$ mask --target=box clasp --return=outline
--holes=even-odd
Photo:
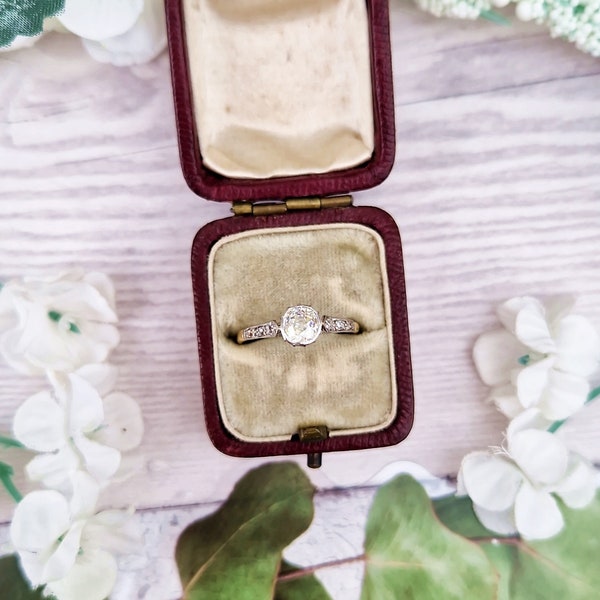
[[[277,202],[254,203],[248,202],[233,202],[231,211],[237,216],[264,216],[282,214],[292,211],[317,210],[327,208],[342,208],[351,206],[353,202],[352,196],[348,195],[325,197],[290,198],[283,201]]]
[[[300,442],[307,442],[322,441],[328,439],[329,435],[329,431],[326,425],[316,425],[314,426],[308,426],[299,429],[298,435]],[[310,468],[319,468],[322,464],[322,453],[320,452],[307,453],[307,466]]]

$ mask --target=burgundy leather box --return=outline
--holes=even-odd
[[[205,199],[232,202],[234,216],[208,224],[197,233],[192,250],[192,273],[205,419],[212,444],[226,454],[243,457],[307,453],[310,466],[319,466],[322,452],[362,449],[397,444],[409,434],[413,419],[414,405],[402,251],[398,229],[392,217],[378,208],[353,206],[349,192],[375,187],[385,179],[393,166],[395,147],[394,112],[387,0],[167,0],[166,7],[178,135],[183,173],[190,188]],[[322,335],[312,344],[295,348],[279,337],[238,344],[237,334],[246,327],[279,320],[285,309],[295,305],[310,305],[322,314],[358,321],[360,332]]]

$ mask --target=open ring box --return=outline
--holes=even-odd
[[[322,452],[363,449],[396,444],[407,436],[412,424],[414,406],[402,251],[398,229],[392,217],[378,208],[353,206],[349,192],[374,187],[385,179],[393,166],[395,147],[393,91],[387,0],[167,0],[167,19],[180,154],[184,175],[190,188],[205,199],[232,202],[234,216],[207,224],[197,233],[192,249],[192,273],[205,419],[212,443],[225,454],[243,457],[307,453],[310,467],[320,466]],[[359,334],[322,335],[309,346],[293,347],[280,337],[239,345],[235,336],[244,327],[279,319],[288,307],[303,304],[313,306],[320,314],[353,319],[361,325]]]

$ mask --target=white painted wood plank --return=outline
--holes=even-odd
[[[326,456],[324,468],[313,476],[320,485],[357,484],[394,459],[416,460],[438,474],[456,472],[462,456],[469,450],[500,442],[504,419],[481,401],[487,392],[474,373],[469,353],[476,335],[494,324],[493,306],[513,294],[581,293],[580,309],[600,326],[600,260],[597,252],[600,229],[600,62],[552,39],[530,24],[505,29],[490,24],[443,21],[422,14],[402,2],[392,2],[392,16],[397,114],[398,157],[391,177],[377,189],[357,194],[357,203],[385,207],[399,222],[404,245],[416,397],[416,423],[410,438],[398,447]],[[211,446],[203,423],[189,269],[189,250],[195,231],[205,223],[228,214],[227,208],[195,197],[182,180],[177,152],[167,56],[145,66],[121,70],[92,62],[72,37],[50,36],[31,50],[0,55],[0,279],[55,271],[77,265],[110,273],[116,282],[123,340],[113,359],[122,368],[118,388],[142,402],[147,427],[140,473],[126,484],[113,488],[111,505],[133,502],[143,507],[177,505],[222,499],[233,481],[258,461],[224,457]],[[7,429],[18,405],[44,382],[23,379],[1,366],[0,429]],[[576,428],[576,443],[595,460],[600,460],[599,407],[588,408]],[[11,509],[5,501],[0,516],[6,519]]]

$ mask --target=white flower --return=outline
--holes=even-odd
[[[126,66],[148,62],[160,54],[165,48],[167,43],[165,14],[163,0],[146,0],[143,11],[132,28],[120,35],[103,39],[98,41],[83,39],[83,44],[90,55],[99,62],[110,63],[117,66]]]
[[[564,520],[555,497],[559,497],[570,508],[579,509],[589,504],[595,496],[595,480],[593,468],[580,456],[569,451],[561,439],[549,432],[537,428],[545,423],[538,410],[532,409],[521,414],[508,427],[506,449],[501,449],[494,453],[476,452],[467,455],[463,460],[458,478],[458,495],[468,494],[472,500],[475,513],[485,527],[502,535],[520,534],[525,539],[542,539],[554,536],[563,528]]]
[[[102,364],[87,366],[75,374],[54,378],[54,391],[43,391],[27,399],[16,412],[13,425],[15,437],[26,447],[40,453],[27,464],[26,471],[30,479],[41,482],[48,487],[63,490],[69,489],[72,476],[80,469],[85,469],[99,481],[104,482],[116,474],[121,463],[121,453],[137,447],[141,441],[143,430],[143,423],[139,406],[133,399],[122,393],[111,393],[106,396],[103,403],[99,391],[107,393],[115,380],[114,367]]]
[[[86,0],[66,0],[64,12],[58,15],[57,19],[69,30],[82,38],[85,48],[93,58],[101,62],[107,62],[120,66],[124,66],[142,63],[154,59],[166,46],[166,27],[163,0],[97,0],[93,2]]]
[[[572,299],[561,298],[548,302],[545,307],[534,297],[517,297],[506,302],[498,308],[498,316],[504,328],[485,333],[476,341],[473,351],[474,362],[483,381],[492,388],[489,398],[511,419],[527,408],[538,407],[546,418],[553,420],[565,419],[581,408],[586,401],[589,388],[587,378],[600,366],[600,337],[589,321],[581,316],[570,314],[573,303]]]
[[[47,371],[71,372],[86,364],[103,362],[119,342],[119,334],[113,323],[117,322],[114,299],[114,290],[111,280],[103,273],[72,271],[51,279],[36,279],[10,280],[0,290],[0,331],[4,331],[0,338],[0,351],[10,366],[25,374],[42,374]]]
[[[110,552],[122,552],[131,551],[138,538],[132,530],[131,511],[106,511],[95,514],[99,491],[98,485],[88,474],[80,472],[74,477],[74,492],[71,501],[55,490],[35,491],[27,495],[16,507],[10,529],[11,540],[19,556],[22,570],[33,586],[46,585],[46,591],[51,593],[59,600],[103,600],[108,597],[115,583],[117,572],[116,560]]]

